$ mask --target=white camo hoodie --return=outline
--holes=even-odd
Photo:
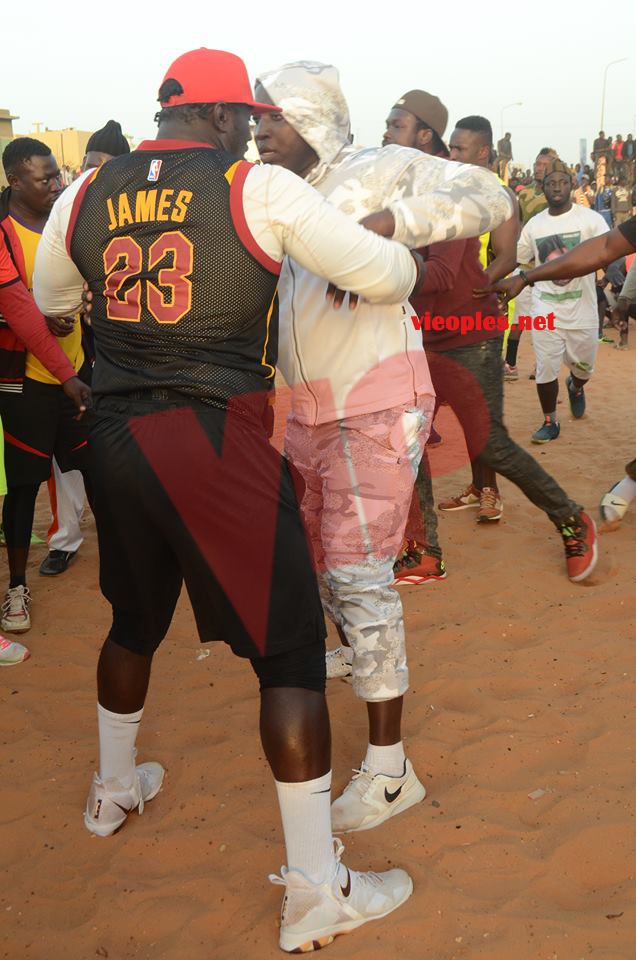
[[[350,145],[350,116],[335,67],[303,60],[261,75],[259,81],[273,102],[281,106],[284,118],[317,153],[319,160],[306,179],[339,209],[359,220],[370,213],[389,207],[397,223],[394,238],[413,248],[455,237],[474,236],[496,227],[513,213],[509,197],[487,170],[438,159],[407,148],[393,146],[360,150]],[[279,368],[292,391],[292,413],[299,421],[311,425],[334,421],[413,402],[417,396],[434,394],[420,335],[413,327],[409,302],[382,305],[360,301],[355,311],[333,309],[325,299],[325,282],[288,257],[284,263],[279,286],[280,316]]]

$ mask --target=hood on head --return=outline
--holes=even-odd
[[[298,61],[260,75],[257,80],[265,89],[270,99],[281,107],[285,119],[317,154],[319,158],[319,169],[324,170],[350,141],[350,120],[348,107],[340,86],[338,70],[331,65],[313,61]]]

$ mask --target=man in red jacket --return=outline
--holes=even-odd
[[[496,473],[500,473],[516,484],[535,505],[546,512],[563,537],[568,577],[577,582],[589,576],[597,561],[596,531],[593,522],[528,453],[512,440],[503,422],[503,382],[501,362],[502,343],[507,317],[498,325],[499,312],[496,296],[480,297],[473,292],[487,286],[488,278],[479,261],[479,239],[445,241],[425,248],[426,274],[417,296],[410,298],[416,316],[451,318],[459,323],[446,323],[439,329],[422,330],[434,387],[438,399],[449,402],[462,427],[473,468],[473,486],[452,501],[460,505],[451,508],[479,507],[478,519],[488,521],[499,520],[502,506],[496,485]],[[462,333],[458,328],[461,316],[475,318],[473,328]],[[492,137],[483,131],[475,140],[475,148],[482,139],[484,147],[492,147]],[[416,486],[429,483],[420,466]],[[451,157],[455,138],[460,142],[461,126],[451,136]]]
[[[0,245],[0,331],[14,335],[61,383],[64,391],[82,413],[86,410],[90,395],[90,389],[78,379],[72,366],[53,335],[49,331],[45,321],[25,287],[5,245]],[[29,658],[29,651],[24,645],[0,636],[0,666],[14,665]],[[2,425],[0,420],[0,495],[6,494]]]
[[[6,448],[7,493],[3,506],[3,525],[7,548],[10,577],[9,587],[2,608],[1,628],[11,633],[29,630],[31,597],[26,581],[26,570],[36,497],[40,484],[49,478],[53,453],[62,469],[84,468],[87,454],[85,425],[76,421],[74,407],[65,395],[59,378],[53,375],[11,330],[6,328],[0,329],[0,412],[3,422]],[[59,168],[48,146],[30,137],[15,139],[5,148],[2,159],[9,186],[0,198],[0,241],[26,288],[30,290],[36,250],[51,209],[61,191]],[[50,327],[76,374],[84,362],[78,321],[70,319],[49,321]]]

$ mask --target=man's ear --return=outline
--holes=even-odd
[[[433,132],[430,128],[425,128],[417,131],[416,137],[416,141],[419,149],[422,149],[432,142]]]
[[[231,108],[227,103],[219,102],[220,103],[213,104],[209,113],[208,116],[213,122],[216,128],[221,131],[226,131],[231,121],[232,112]]]

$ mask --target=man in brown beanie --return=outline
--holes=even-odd
[[[422,90],[411,90],[402,96],[392,108],[386,121],[386,129],[381,146],[396,145],[409,147],[430,155],[448,158],[449,152],[442,139],[448,122],[448,111],[439,98]]]

